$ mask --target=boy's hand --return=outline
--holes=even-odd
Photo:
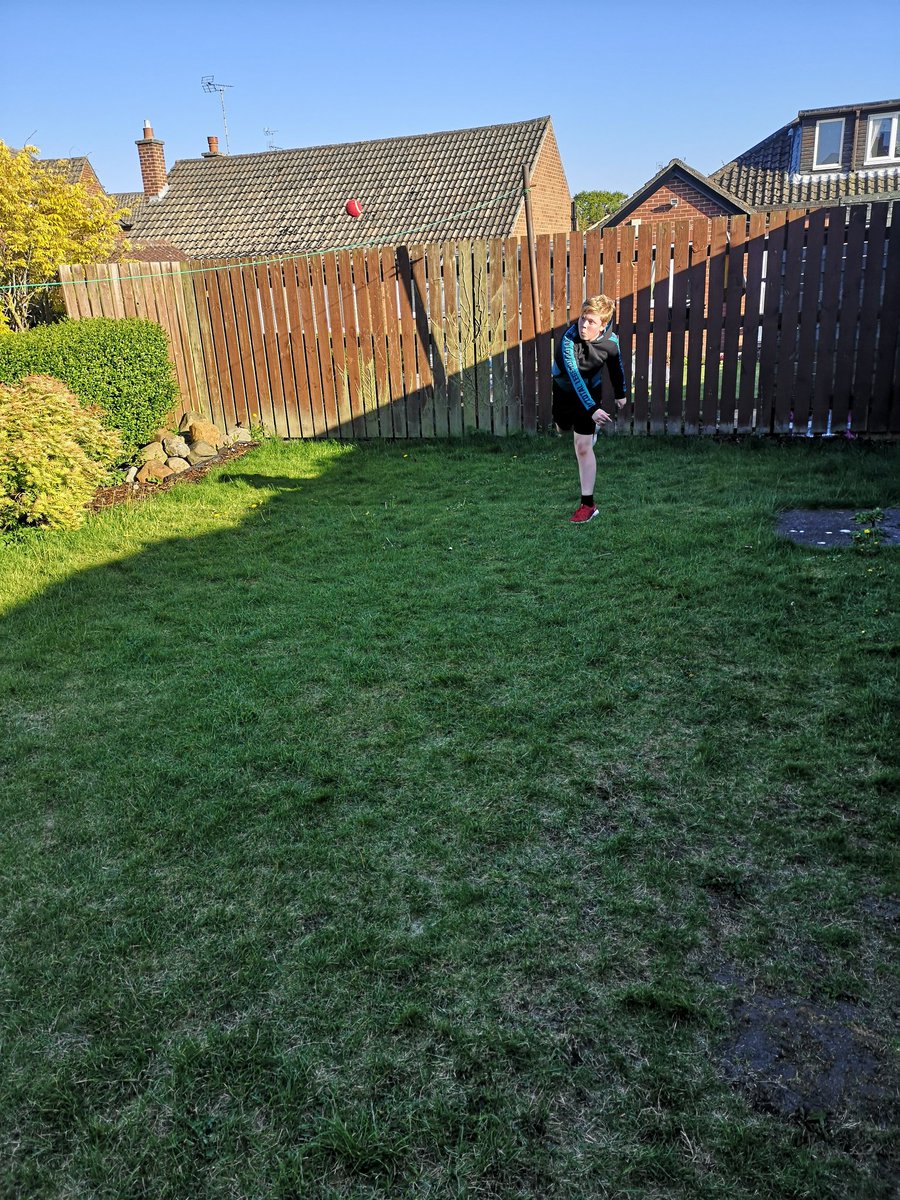
[[[620,411],[624,408],[627,402],[627,398],[616,399],[616,405]]]
[[[592,415],[592,418],[598,427],[603,424],[610,423],[613,421],[613,417],[602,409],[596,409]]]

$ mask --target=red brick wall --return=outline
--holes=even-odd
[[[731,215],[732,209],[724,203],[702,193],[686,181],[675,178],[665,185],[661,185],[624,219],[623,224],[639,220],[643,222],[657,221],[663,219],[682,219],[695,216],[714,217]],[[673,198],[679,201],[673,207],[670,202]]]
[[[532,212],[536,234],[565,232],[571,229],[571,196],[554,134],[551,127],[546,137],[532,173]],[[527,236],[524,204],[513,236],[520,237]]]
[[[83,184],[90,195],[100,195],[105,194],[104,189],[100,183],[98,178],[89,163],[85,163],[81,171],[78,183]]]

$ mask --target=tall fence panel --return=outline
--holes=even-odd
[[[411,438],[458,435],[474,429],[497,434],[546,429],[550,421],[552,348],[587,296],[603,290],[617,302],[617,328],[631,394],[627,425],[634,434],[900,432],[900,230],[888,203],[705,220],[700,218],[539,237],[534,280],[526,243],[515,239],[362,249],[286,259],[104,264],[60,268],[68,316],[146,317],[165,327],[184,409],[198,409],[224,425],[257,420],[282,437]]]

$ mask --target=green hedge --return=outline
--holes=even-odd
[[[138,319],[93,318],[75,321],[69,320],[0,338],[0,383],[13,383],[33,374],[51,375],[64,383],[83,405],[97,405],[102,411],[105,425],[120,432],[125,457],[150,439],[177,401],[178,389],[172,366],[168,358],[166,334],[158,324]]]

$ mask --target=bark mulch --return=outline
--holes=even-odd
[[[183,483],[195,483],[202,479],[212,467],[238,458],[257,446],[258,442],[240,444],[223,450],[214,457],[164,480],[141,484],[121,484],[97,489],[87,508],[92,511],[98,511],[119,503],[148,499]]]

